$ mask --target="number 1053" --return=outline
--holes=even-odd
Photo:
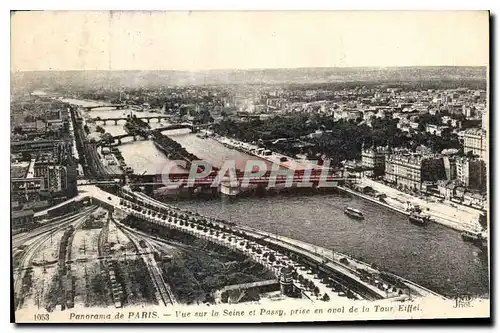
[[[46,321],[50,319],[50,318],[49,314],[34,314],[33,317],[34,315],[34,320],[37,321]]]

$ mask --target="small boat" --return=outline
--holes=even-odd
[[[426,225],[430,220],[429,216],[426,216],[419,213],[411,213],[409,217],[409,221],[414,224],[421,225]]]
[[[351,207],[347,207],[344,209],[344,213],[350,217],[352,218],[359,219],[364,219],[364,216],[362,212],[358,210]]]
[[[465,231],[461,233],[462,240],[470,242],[480,247],[487,248],[488,246],[488,238],[486,234],[487,233],[482,232],[472,231]]]
[[[205,139],[209,137],[207,133],[199,133],[195,135],[198,136],[196,137],[203,139]]]
[[[461,233],[461,237],[462,237],[464,241],[475,242],[477,242],[481,240],[481,235],[479,232],[469,231],[465,231]]]

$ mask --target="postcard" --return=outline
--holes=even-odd
[[[12,289],[15,323],[247,323],[472,318],[490,318],[489,197],[489,11],[121,11],[15,11],[11,13],[11,201]]]

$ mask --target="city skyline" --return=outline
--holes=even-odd
[[[446,66],[488,66],[488,20],[483,19],[487,12],[300,12],[103,12],[27,12],[13,13],[11,21],[12,71],[125,70],[191,71],[276,69],[295,68],[411,67]],[[63,56],[49,56],[54,49]],[[38,29],[25,29],[26,26],[36,26]]]

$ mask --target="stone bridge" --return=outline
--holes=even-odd
[[[86,106],[83,108],[87,110],[87,111],[91,111],[93,109],[104,108],[108,108],[113,107],[117,109],[118,110],[126,108],[128,106],[125,104],[104,104],[104,105]]]
[[[97,117],[92,119],[95,123],[101,122],[105,125],[109,122],[114,122],[115,126],[116,124],[117,126],[119,121],[126,121],[130,119],[127,117],[111,117],[107,118]],[[163,120],[168,120],[169,118],[170,117],[159,115],[157,116],[150,116],[138,117],[135,119],[139,119],[147,121],[149,124],[151,120],[158,120],[156,121],[160,122]]]

